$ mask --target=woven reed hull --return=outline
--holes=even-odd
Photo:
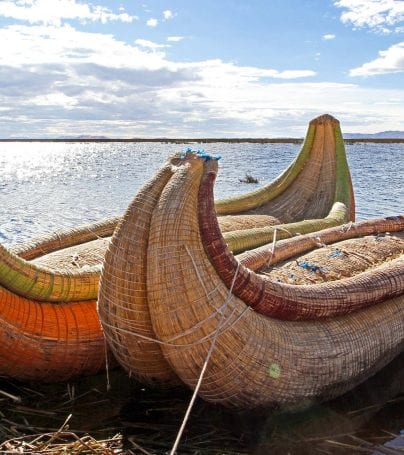
[[[355,205],[352,184],[339,122],[329,114],[314,118],[310,123],[302,149],[293,163],[277,179],[260,189],[238,197],[219,201],[215,204],[216,214],[252,216],[256,214],[269,214],[281,220],[281,225],[247,229],[225,233],[224,237],[230,249],[237,253],[271,242],[276,234],[277,239],[286,238],[294,235],[317,231],[355,220]]]
[[[195,387],[211,343],[219,324],[223,323],[199,393],[207,400],[237,407],[277,406],[300,407],[337,396],[350,389],[376,372],[402,351],[404,344],[404,309],[403,288],[392,291],[397,295],[365,309],[346,315],[312,321],[291,321],[265,316],[253,311],[243,300],[231,293],[212,263],[201,237],[200,215],[198,211],[201,181],[209,181],[211,174],[216,173],[215,162],[188,157],[166,185],[153,212],[147,251],[147,297],[153,328],[165,357],[180,379],[191,387]],[[304,290],[313,286],[295,286]],[[316,297],[311,291],[308,296]]]
[[[102,238],[110,238],[122,217],[114,217],[68,229],[58,230],[58,231],[43,235],[24,243],[16,245],[11,248],[11,252],[26,260],[30,260],[44,256],[54,252],[59,251],[89,242]],[[74,253],[72,249],[72,255]]]
[[[198,189],[197,204],[197,212],[201,241],[209,259],[220,278],[233,293],[256,311],[271,317],[293,320],[298,319],[316,319],[349,313],[401,294],[404,288],[404,257],[378,268],[344,280],[304,288],[294,285],[282,284],[266,276],[258,275],[238,261],[230,252],[220,230],[215,213],[213,199],[213,186],[217,170],[216,163],[209,163],[205,167]],[[302,239],[296,238],[286,243],[285,254],[290,256],[314,247],[318,243],[334,242],[340,239],[355,237],[371,233],[404,231],[404,216],[374,221],[368,221],[342,228],[336,227],[312,235]],[[272,248],[266,247],[244,255],[264,264],[272,259]],[[379,242],[376,249],[380,250],[381,257],[388,256],[388,248],[383,252],[387,243]],[[397,247],[401,252],[402,242]]]
[[[96,373],[105,367],[105,344],[96,310],[96,301],[77,302],[65,304],[55,304],[32,301],[16,295],[0,287],[0,375],[11,377],[21,380],[38,380],[46,382],[53,382],[64,381],[77,376]]]
[[[237,214],[268,214],[282,219],[286,222],[291,222],[297,219],[314,218],[323,218],[329,211],[333,203],[337,200],[345,203],[349,210],[348,216],[353,220],[354,214],[354,200],[349,170],[346,159],[339,121],[330,115],[324,114],[310,121],[309,126],[302,149],[296,158],[285,171],[272,182],[257,190],[237,197],[221,200],[216,203],[216,211],[218,215]]]
[[[155,382],[171,384],[177,384],[177,378],[164,358],[158,344],[152,341],[155,337],[152,329],[147,300],[147,249],[151,216],[162,191],[174,172],[179,160],[174,158],[164,165],[157,175],[146,184],[133,201],[125,214],[124,219],[115,232],[105,256],[100,282],[100,287],[98,301],[98,311],[107,341],[119,363],[129,372],[145,382]]]
[[[101,320],[108,340],[115,355],[126,369],[145,382],[176,383],[177,378],[165,360],[158,345],[150,321],[146,284],[148,280],[146,273],[149,236],[151,217],[162,192],[170,178],[166,175],[161,183],[158,177],[141,190],[125,214],[124,220],[115,233],[104,263],[98,304]],[[287,205],[296,195],[296,191],[288,191],[289,185],[299,188],[304,180],[313,180],[299,190],[305,199],[305,205],[300,198],[299,206],[309,207],[310,193],[316,210],[304,212],[316,216],[321,212],[322,219],[297,221],[303,213],[296,211],[295,223],[225,233],[225,239],[232,250],[239,251],[270,241],[276,231],[278,239],[298,233],[311,232],[323,228],[340,224],[354,216],[354,204],[351,181],[338,121],[329,116],[323,116],[311,122],[305,144],[295,162],[275,181],[256,194],[217,203],[216,208],[220,213],[235,212],[235,202],[238,210],[246,198],[251,210],[282,198],[282,207],[287,211]],[[219,228],[227,231],[237,226],[248,227],[252,216],[254,223],[268,222],[268,215],[253,215],[247,214],[236,216],[229,226],[229,216],[224,216]],[[321,188],[323,202],[319,203],[318,184]],[[287,219],[294,219],[290,213]],[[171,175],[176,170],[171,168]],[[272,222],[279,223],[279,219]]]
[[[0,375],[11,377],[21,380],[38,380],[48,382],[64,381],[77,376],[96,373],[105,367],[105,342],[97,313],[95,300],[60,302],[39,301],[26,298],[0,286]],[[13,249],[13,254],[17,253],[32,260],[27,264],[33,263],[46,270],[57,270],[68,275],[101,263],[108,239],[97,239],[104,234],[110,235],[111,225],[97,223],[68,231],[60,231],[51,235],[45,236]],[[41,256],[41,252],[48,253]]]
[[[102,261],[106,246],[100,238],[110,237],[117,223],[117,218],[49,234],[9,249],[0,244],[0,285],[20,296],[37,301],[50,302],[64,302],[96,299],[98,292],[98,284]]]

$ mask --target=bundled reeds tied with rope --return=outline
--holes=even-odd
[[[346,222],[354,217],[354,201],[350,175],[338,121],[329,115],[325,115],[311,121],[302,150],[292,164],[273,182],[261,189],[243,196],[215,203],[216,213],[223,215],[217,219],[230,250],[239,251],[273,240],[276,231],[278,238],[288,237],[297,233],[314,231]],[[184,156],[180,153],[167,162],[151,181],[144,186],[132,202],[114,235],[107,251],[102,274],[99,298],[99,311],[106,336],[113,352],[120,362],[130,373],[147,382],[176,383],[178,379],[162,353],[161,347],[155,340],[155,334],[150,317],[149,284],[149,252],[154,240],[151,229],[154,214],[161,203],[164,193],[174,185],[174,178],[184,172]],[[308,220],[301,220],[305,216],[316,217]],[[192,158],[193,153],[186,153],[185,157]],[[195,186],[199,189],[199,181],[195,178]],[[191,228],[199,230],[198,225]]]
[[[404,217],[396,217],[329,228],[317,233],[272,243],[235,259],[219,228],[213,200],[213,186],[217,171],[217,161],[207,156],[189,153],[173,159],[135,200],[114,237],[104,263],[99,298],[99,310],[105,333],[117,358],[128,370],[146,380],[181,381],[197,390],[204,399],[229,406],[246,408],[264,406],[303,407],[315,401],[329,399],[345,392],[372,375],[402,351],[404,343],[404,270],[403,243]],[[295,265],[279,263],[292,258],[299,269],[295,282],[289,282]],[[321,253],[305,257],[298,256],[320,246]],[[153,350],[153,357],[141,355]],[[345,262],[343,277],[340,260]],[[335,245],[340,239],[349,242]]]
[[[273,236],[276,228],[278,238],[286,238],[292,235],[312,232],[355,220],[355,204],[349,168],[347,162],[339,121],[330,115],[326,114],[313,119],[310,123],[302,149],[290,166],[270,184],[241,196],[216,202],[215,207],[217,215],[237,215],[241,232],[232,227],[231,232],[224,235],[229,248],[236,253],[262,245],[273,240]],[[260,224],[253,226],[248,224],[255,221]]]

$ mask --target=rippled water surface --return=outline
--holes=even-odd
[[[183,149],[189,145],[156,143],[19,143],[0,143],[0,241],[4,244],[20,242],[40,234],[64,227],[68,227],[123,213],[128,204],[145,181],[152,176],[170,154]],[[347,153],[353,179],[357,208],[357,219],[397,214],[403,211],[404,193],[402,182],[404,163],[404,144],[360,144],[346,145]],[[285,169],[297,154],[301,146],[297,144],[242,144],[212,143],[205,146],[207,152],[221,155],[220,171],[215,190],[216,198],[244,193],[269,182]],[[239,179],[245,176],[247,171],[260,180],[258,185],[240,184]]]

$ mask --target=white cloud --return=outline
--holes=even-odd
[[[221,80],[224,86],[228,83],[230,88],[233,85],[237,87],[244,83],[253,83],[258,82],[264,79],[295,79],[315,76],[317,74],[311,70],[290,70],[280,71],[273,69],[268,69],[255,67],[239,66],[232,63],[226,63],[219,59],[214,59],[187,65],[194,65],[196,69],[203,79],[207,79],[211,84],[218,86],[222,86]]]
[[[136,39],[134,43],[142,47],[152,49],[157,49],[166,48],[170,46],[171,45],[162,44],[158,44],[148,40],[140,39]]]
[[[367,76],[391,73],[404,72],[404,41],[390,47],[386,50],[379,51],[379,57],[356,68],[350,70],[350,76]]]
[[[81,32],[69,25],[56,27],[14,25],[0,28],[0,42],[13,44],[0,49],[0,105],[3,109],[0,124],[3,136],[48,136],[72,134],[96,134],[127,137],[136,136],[244,136],[260,136],[294,134],[303,135],[308,119],[329,110],[343,121],[349,121],[353,128],[358,128],[354,122],[363,121],[369,129],[385,124],[387,129],[395,129],[404,116],[404,95],[402,90],[363,89],[353,84],[301,82],[297,79],[313,76],[315,72],[308,69],[287,70],[241,66],[218,59],[185,63],[170,61],[158,44],[143,39],[132,45],[105,34]],[[390,99],[396,99],[398,104],[385,106],[379,104]]]
[[[168,64],[164,60],[164,53],[151,53],[145,52],[136,47],[117,40],[111,35],[99,33],[88,33],[78,31],[68,24],[60,27],[50,26],[31,26],[15,25],[0,29],[0,42],[10,42],[12,46],[3,46],[0,53],[0,65],[22,67],[28,63],[32,65],[47,65],[56,64],[67,65],[77,63],[91,63],[113,68],[141,68],[158,69]]]
[[[301,78],[312,77],[316,75],[317,74],[315,71],[311,70],[287,70],[279,72],[280,71],[273,70],[269,70],[273,72],[272,73],[271,77],[282,79],[296,79]]]
[[[323,40],[334,40],[336,37],[336,35],[334,34],[324,34],[322,37]]]
[[[344,23],[349,23],[358,28],[367,27],[375,31],[386,33],[394,31],[399,33],[402,27],[396,26],[404,20],[404,0],[338,0],[334,2],[335,6],[346,9],[341,13],[341,21]]]
[[[147,20],[146,25],[150,27],[156,27],[158,24],[158,20],[154,18],[151,18]]]
[[[163,14],[164,20],[168,20],[173,18],[174,16],[173,12],[170,10],[166,10],[162,12],[164,13]]]
[[[183,40],[185,38],[182,36],[169,36],[168,38],[167,36],[167,41],[170,42],[179,42]]]
[[[139,19],[135,16],[131,16],[126,13],[122,13],[116,14],[106,7],[84,3],[79,3],[75,0],[6,0],[0,2],[0,16],[26,21],[32,24],[48,24],[60,26],[63,21],[68,20],[78,20],[82,22],[89,21],[94,22],[99,21],[103,23],[110,21],[132,22],[134,20]]]
[[[74,106],[77,105],[77,101],[73,98],[66,95],[60,92],[54,92],[56,93],[51,93],[44,95],[40,95],[34,96],[31,100],[32,103],[37,106],[57,106],[62,107],[66,109],[69,109]]]

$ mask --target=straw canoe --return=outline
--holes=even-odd
[[[163,384],[176,383],[177,379],[171,367],[165,359],[151,323],[150,314],[148,263],[152,218],[168,189],[172,184],[172,179],[184,166],[184,160],[177,156],[167,163],[155,177],[138,194],[127,210],[123,221],[115,232],[106,254],[100,285],[98,309],[105,334],[111,348],[118,361],[132,374],[146,382],[157,382]],[[323,171],[327,173],[330,184],[324,192],[328,205],[318,202],[323,207],[330,211],[330,216],[287,225],[289,236],[291,231],[295,233],[308,231],[343,223],[353,216],[354,206],[351,182],[344,151],[338,122],[327,114],[311,122],[306,140],[301,153],[291,167],[278,179],[278,183],[271,185],[253,202],[263,210],[265,204],[273,203],[278,196],[284,198],[283,193],[300,176],[300,172],[295,171],[295,165],[302,171],[307,172],[307,179],[311,168],[318,169],[318,162],[322,162]],[[243,249],[237,241],[240,237],[243,244],[251,236],[253,244],[258,238],[258,244],[264,240],[272,240],[276,228],[280,233],[278,238],[283,236],[285,226],[249,230],[249,236],[244,236],[243,231],[225,233],[224,238],[230,249],[236,250]],[[215,204],[216,211],[240,210],[240,205],[234,200]],[[313,318],[321,316],[322,309],[313,313]],[[299,192],[293,190],[292,205]],[[309,208],[301,198],[299,206]],[[314,195],[312,201],[321,199],[319,195]],[[325,163],[321,161],[324,155],[328,157]],[[285,212],[287,208],[286,200],[283,200]],[[319,180],[328,181],[325,175]],[[315,155],[314,164],[309,160]],[[303,186],[301,181],[296,188]],[[308,194],[302,189],[301,194]],[[192,163],[192,152],[189,156]],[[316,194],[317,188],[315,183],[314,188]],[[187,154],[183,157],[187,162]],[[312,216],[317,216],[314,210]],[[291,172],[295,178],[290,177]]]
[[[236,253],[265,244],[273,240],[275,230],[277,239],[320,230],[354,220],[355,214],[355,206],[352,185],[339,121],[330,115],[326,114],[313,119],[310,123],[303,146],[299,154],[291,164],[279,177],[269,184],[253,192],[234,198],[217,201],[215,207],[217,215],[231,215],[242,220],[254,219],[258,216],[270,215],[279,221],[276,226],[257,226],[247,229],[244,225],[242,231],[233,228],[224,237],[231,250]]]
[[[152,215],[147,250],[147,300],[155,336],[168,364],[185,384],[195,387],[211,346],[212,340],[216,341],[199,394],[207,400],[241,408],[272,406],[301,407],[342,394],[375,373],[401,352],[404,346],[404,268],[403,245],[404,217],[399,217],[344,226],[318,233],[307,240],[305,236],[285,241],[286,247],[280,245],[290,256],[320,244],[358,237],[359,247],[356,241],[322,250],[323,257],[298,259],[298,268],[311,274],[330,275],[337,261],[328,257],[333,253],[343,262],[346,278],[310,284],[300,276],[303,285],[282,283],[280,272],[272,279],[267,275],[256,274],[238,262],[230,284],[223,278],[228,272],[227,261],[217,261],[225,256],[234,259],[228,249],[222,250],[223,240],[217,236],[221,232],[205,221],[215,217],[212,204],[214,180],[218,163],[188,156],[176,170],[157,201]],[[262,298],[273,289],[274,299],[270,305],[254,310],[248,298],[257,298],[252,287],[251,295],[237,296],[250,281],[257,286],[261,280]],[[363,259],[367,266],[350,266],[344,255]],[[244,262],[259,260],[263,255],[262,248],[252,259],[244,258]],[[338,315],[338,306],[347,314]],[[370,234],[379,234],[371,238],[361,238]],[[319,270],[304,265],[318,265]],[[266,280],[271,286],[263,289]],[[272,253],[267,251],[266,263]]]
[[[117,224],[117,219],[111,219],[75,228],[61,231],[42,236],[27,243],[9,249],[0,244],[0,286],[6,288],[17,295],[44,302],[62,302],[97,299],[99,276],[105,248],[105,242],[97,240],[104,237],[111,236]],[[87,242],[93,242],[86,246]],[[46,255],[46,259],[40,259]]]

